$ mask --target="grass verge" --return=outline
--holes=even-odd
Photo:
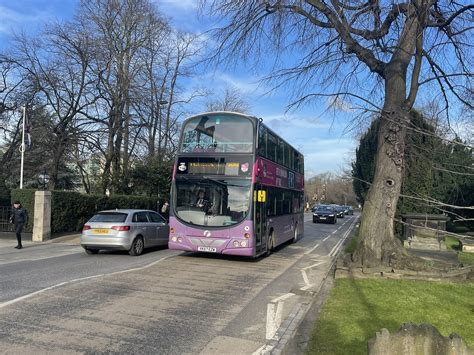
[[[455,332],[462,336],[470,346],[474,346],[474,324],[472,320],[472,313],[474,309],[474,302],[472,296],[474,292],[474,282],[466,284],[452,284],[420,281],[398,280],[362,280],[338,279],[328,301],[324,306],[320,316],[314,327],[311,340],[307,350],[307,354],[367,354],[367,341],[375,336],[375,332],[383,328],[393,331],[397,330],[402,323],[411,322],[418,324],[423,323],[431,323],[445,336]]]

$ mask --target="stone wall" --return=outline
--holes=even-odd
[[[436,328],[429,324],[425,324],[417,325],[409,323],[402,325],[396,333],[391,334],[388,330],[384,328],[376,334],[375,338],[370,339],[368,343],[368,354],[371,355],[474,355],[474,349],[469,347],[459,335],[453,333],[448,337],[442,336]]]

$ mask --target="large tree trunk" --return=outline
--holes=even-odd
[[[383,264],[391,264],[401,256],[406,254],[399,241],[394,234],[394,219],[398,200],[400,195],[403,171],[406,130],[409,120],[408,108],[404,107],[406,75],[404,69],[395,65],[387,69],[387,73],[385,89],[385,100],[378,135],[378,147],[376,157],[376,171],[364,205],[360,230],[361,241],[354,255],[354,260],[368,267]]]

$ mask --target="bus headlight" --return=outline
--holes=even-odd
[[[183,239],[180,237],[178,237],[178,242],[181,243],[182,243]]]
[[[241,248],[242,247],[246,247],[247,245],[247,241],[246,240],[242,240],[240,243]]]
[[[239,247],[240,246],[239,241],[235,240],[234,242],[233,240],[233,246],[235,247]]]
[[[177,240],[177,237],[175,236],[174,236],[170,239],[174,242],[178,241]]]

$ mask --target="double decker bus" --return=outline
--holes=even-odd
[[[169,248],[176,250],[216,253],[254,257],[265,254],[269,255],[275,247],[290,240],[296,241],[303,234],[304,182],[304,156],[272,131],[258,118],[234,112],[210,112],[191,117],[183,123],[178,152],[173,172],[170,207],[170,225]]]

